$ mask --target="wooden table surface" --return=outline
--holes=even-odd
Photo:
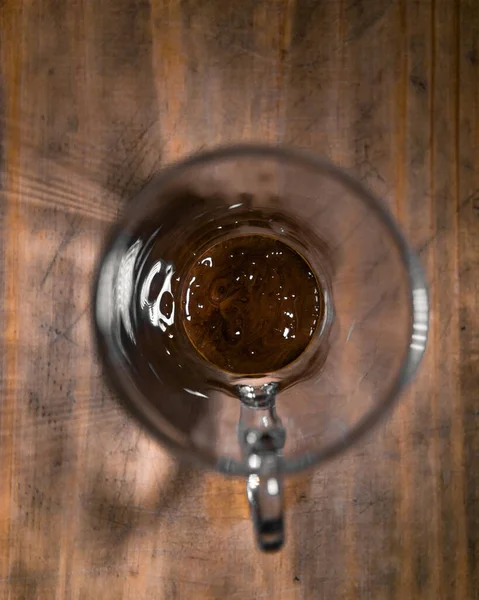
[[[479,135],[479,4],[472,0],[5,0],[0,3],[0,96],[1,182],[0,289],[0,599],[328,599],[479,599]],[[388,203],[423,260],[431,287],[432,337],[420,373],[388,421],[341,458],[289,481],[286,489],[288,540],[282,553],[264,556],[255,550],[242,481],[205,473],[176,462],[121,409],[102,381],[102,371],[93,350],[90,317],[91,277],[105,234],[127,199],[164,165],[197,149],[237,140],[282,142],[324,153],[362,179]]]

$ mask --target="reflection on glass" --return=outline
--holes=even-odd
[[[168,327],[173,325],[175,313],[175,304],[171,285],[174,272],[174,265],[162,260],[158,260],[154,265],[146,277],[141,289],[140,296],[140,304],[142,309],[148,309],[149,320],[154,327],[159,327],[164,333]],[[157,296],[153,301],[149,300],[153,282],[156,277],[160,278],[161,287]]]
[[[132,342],[135,342],[135,335],[131,320],[130,308],[135,284],[134,273],[136,261],[142,246],[141,240],[137,240],[128,250],[122,258],[119,269],[117,284],[117,299],[119,315],[124,324],[125,330]]]

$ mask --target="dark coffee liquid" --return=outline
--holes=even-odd
[[[195,349],[208,361],[221,369],[237,374],[248,375],[269,373],[283,368],[301,355],[308,345],[323,317],[324,304],[320,286],[309,265],[304,258],[289,246],[277,239],[263,235],[245,235],[223,241],[213,246],[201,256],[189,270],[182,296],[185,330]]]

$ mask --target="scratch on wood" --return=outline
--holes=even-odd
[[[57,260],[61,253],[68,245],[77,233],[76,228],[76,223],[77,219],[75,218],[71,221],[69,229],[65,233],[62,240],[54,254],[45,272],[39,287],[43,288],[45,283],[49,276]]]
[[[52,345],[56,343],[60,337],[63,337],[74,343],[71,339],[67,337],[67,336],[78,323],[87,312],[91,308],[89,303],[80,313],[75,319],[72,323],[63,330],[57,333],[56,337],[51,342]]]

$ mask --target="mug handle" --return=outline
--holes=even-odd
[[[239,397],[242,401],[238,431],[239,443],[250,473],[247,477],[246,490],[258,546],[262,551],[272,551],[279,550],[284,542],[283,494],[282,475],[282,450],[285,444],[286,432],[275,408],[275,399],[277,388],[276,383],[268,383],[257,389],[247,385],[238,386]]]
[[[280,549],[284,542],[283,503],[283,499],[282,478],[267,472],[255,473],[248,476],[246,484],[246,490],[257,541],[259,548],[264,551],[275,551]],[[268,462],[269,458],[263,455],[261,458],[264,462]],[[252,454],[250,458],[257,455]]]
[[[281,450],[284,445],[284,430],[280,427],[272,427],[267,429],[249,428],[244,431],[243,446],[243,451],[249,467],[253,472],[247,477],[246,490],[258,545],[261,550],[268,551],[280,550],[284,542],[283,489],[281,471]]]

